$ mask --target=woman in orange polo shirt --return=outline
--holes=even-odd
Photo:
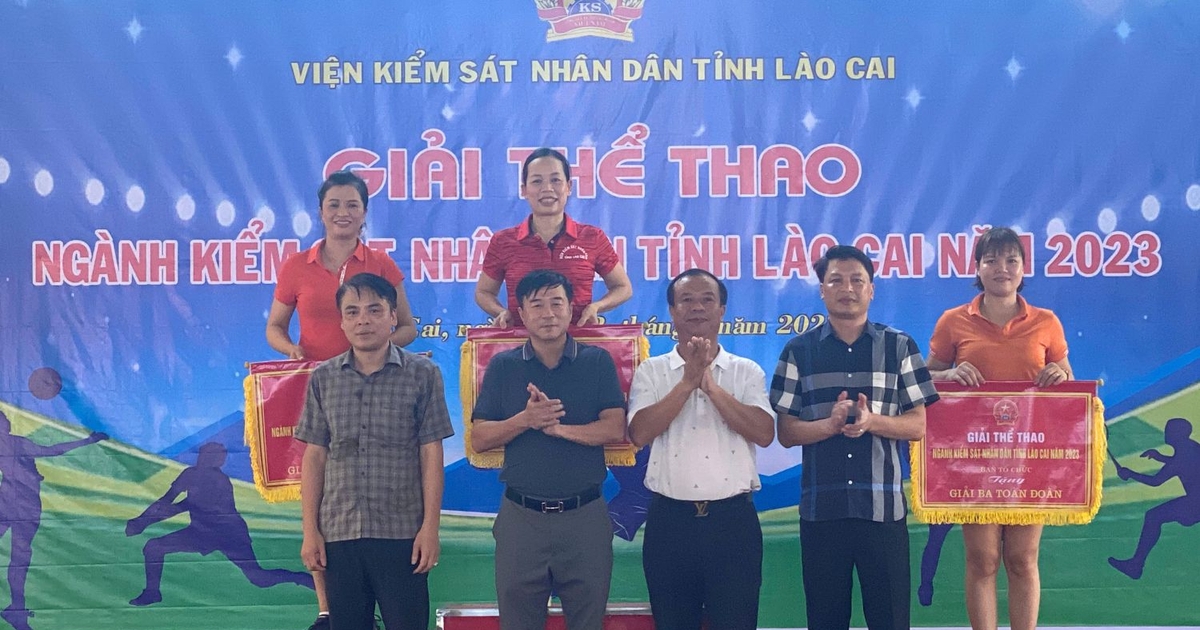
[[[395,285],[397,292],[397,326],[391,337],[393,343],[404,347],[416,338],[416,328],[402,284],[404,276],[390,256],[368,248],[360,238],[365,221],[368,197],[366,184],[359,176],[347,171],[340,171],[330,175],[318,191],[320,217],[326,236],[309,249],[289,256],[280,270],[266,329],[267,341],[272,348],[292,359],[326,360],[349,350],[349,342],[340,326],[341,317],[335,301],[336,291],[346,279],[365,272],[381,275]],[[297,310],[300,314],[300,341],[294,344],[289,333],[291,318]]]
[[[977,386],[988,380],[1034,381],[1039,388],[1057,384],[1073,378],[1062,324],[1052,311],[1031,306],[1021,297],[1026,253],[1017,233],[1007,227],[990,228],[977,242],[974,253],[977,270],[975,285],[982,293],[967,304],[946,311],[937,322],[930,344],[929,369],[936,380],[952,380],[967,386]],[[1009,615],[1012,630],[1036,628],[1040,598],[1038,559],[1042,525],[967,524],[962,526],[966,556],[966,596],[969,619],[974,630],[997,628],[996,576],[1002,559],[1008,577]]]
[[[326,236],[309,249],[289,256],[280,270],[266,329],[266,338],[271,347],[291,359],[326,360],[350,350],[349,342],[340,326],[341,316],[336,303],[336,291],[345,280],[364,272],[380,275],[396,286],[397,295],[397,326],[390,337],[393,343],[404,347],[416,338],[416,328],[402,284],[404,276],[390,256],[370,249],[360,238],[367,209],[368,193],[365,181],[347,170],[332,173],[318,190],[319,214]],[[318,605],[318,617],[309,630],[325,630],[329,629],[328,605],[323,573],[313,572]],[[300,343],[293,342],[289,333],[292,315],[299,310],[300,326]]]

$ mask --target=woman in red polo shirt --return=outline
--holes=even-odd
[[[1072,371],[1067,358],[1068,350],[1062,324],[1052,311],[1031,306],[1018,294],[1022,289],[1026,252],[1017,234],[1007,227],[990,228],[977,242],[974,253],[977,270],[975,285],[982,293],[969,303],[944,312],[934,328],[927,365],[936,380],[953,380],[965,386],[978,386],[988,379],[998,381],[1034,381],[1039,388],[1071,380]],[[1013,630],[1033,629],[1037,624],[1040,595],[1038,557],[1042,525],[964,524],[963,535],[966,554],[966,597],[969,620],[975,630],[997,628],[996,576],[1002,560],[1008,577],[1009,617]]]
[[[320,217],[326,236],[309,249],[288,257],[280,271],[266,330],[267,343],[274,349],[292,359],[326,360],[349,350],[349,343],[340,326],[341,317],[335,301],[336,291],[345,280],[359,273],[369,272],[382,276],[395,285],[397,292],[397,326],[391,337],[392,342],[403,347],[416,338],[416,329],[402,284],[404,276],[391,257],[368,248],[360,239],[367,209],[367,189],[364,181],[352,172],[340,171],[330,175],[318,191]],[[300,312],[300,343],[292,342],[289,331],[292,314]]]
[[[598,323],[598,313],[609,311],[632,297],[632,285],[607,236],[600,228],[577,222],[565,213],[565,206],[572,190],[569,161],[555,149],[541,148],[531,153],[523,163],[521,193],[531,207],[531,214],[522,224],[498,231],[490,241],[475,291],[475,299],[478,305],[493,318],[497,327],[505,328],[521,323],[517,311],[516,286],[525,275],[536,269],[550,269],[563,274],[573,286],[572,321],[579,326]],[[592,300],[593,279],[598,273],[608,290],[599,300]],[[507,286],[508,308],[501,304],[499,296],[502,283]]]
[[[395,285],[397,293],[397,326],[390,338],[392,342],[403,347],[416,338],[416,329],[402,284],[404,276],[392,258],[368,248],[360,239],[367,209],[368,194],[365,181],[347,170],[332,173],[318,191],[320,217],[326,236],[309,249],[289,256],[280,270],[266,329],[267,341],[272,348],[291,359],[326,360],[350,350],[349,342],[340,326],[341,316],[336,303],[336,292],[344,281],[359,273],[369,272],[382,276]],[[319,615],[309,630],[328,630],[330,624],[323,572],[313,572]],[[292,316],[297,310],[300,318],[300,341],[294,344],[289,333]]]

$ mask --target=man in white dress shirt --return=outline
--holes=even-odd
[[[718,336],[727,301],[727,289],[719,279],[704,270],[694,269],[681,273],[667,287],[667,299],[679,341],[674,351],[644,361],[635,373],[629,400],[629,436],[636,446],[652,445],[645,485],[654,493],[643,536],[643,564],[656,628],[660,630],[699,630],[705,617],[709,628],[728,630],[756,629],[762,560],[762,533],[751,493],[761,487],[756,467],[755,445],[766,447],[774,438],[774,419],[766,389],[764,370],[750,360],[730,354],[719,345]]]

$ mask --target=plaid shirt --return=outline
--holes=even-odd
[[[453,436],[439,368],[431,361],[392,345],[386,365],[379,371],[366,377],[353,368],[350,350],[323,363],[311,374],[305,403],[294,438],[329,449],[318,526],[328,543],[362,538],[411,539],[418,533],[424,517],[419,451],[421,445]]]
[[[810,422],[829,417],[839,394],[845,390],[852,401],[865,394],[874,413],[890,416],[900,415],[920,405],[929,405],[939,399],[915,341],[905,333],[884,325],[867,322],[862,335],[850,346],[836,336],[829,322],[791,340],[782,351],[769,394],[776,412]],[[801,498],[799,508],[801,519],[813,521],[854,518],[886,523],[903,519],[907,511],[902,489],[901,452],[907,457],[907,443],[876,436],[854,439],[839,435],[802,447]]]

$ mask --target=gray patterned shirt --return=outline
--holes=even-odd
[[[311,375],[305,403],[294,438],[329,449],[318,525],[327,543],[364,538],[411,539],[418,533],[424,517],[419,454],[419,446],[454,435],[445,400],[442,375],[434,362],[392,345],[387,362],[381,370],[368,376],[356,371],[350,359],[352,350],[322,363]]]

